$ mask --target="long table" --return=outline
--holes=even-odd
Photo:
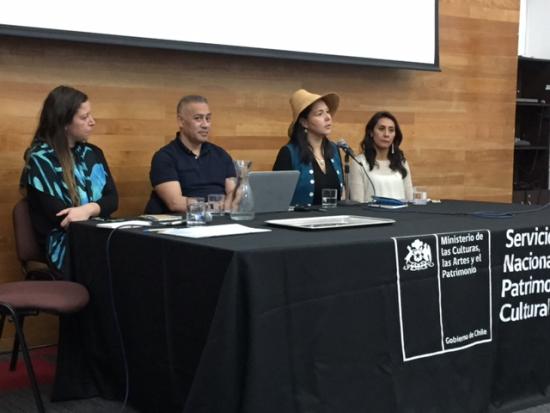
[[[130,404],[143,412],[229,413],[246,412],[460,412],[505,411],[546,401],[550,384],[550,214],[550,210],[518,205],[448,201],[398,210],[368,209],[361,206],[339,207],[329,213],[394,218],[397,223],[385,226],[315,231],[301,231],[266,226],[265,219],[327,215],[323,211],[261,215],[245,224],[260,228],[271,228],[271,232],[214,238],[192,239],[162,235],[141,229],[120,230],[111,235],[108,252],[105,245],[111,232],[91,222],[72,224],[70,234],[75,279],[88,287],[92,299],[88,308],[76,316],[62,320],[57,377],[53,396],[56,400],[95,396],[121,399],[126,383],[111,298],[116,307],[129,368]],[[223,216],[213,224],[229,223]],[[509,217],[500,213],[510,211],[518,212]]]

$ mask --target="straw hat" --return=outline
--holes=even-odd
[[[291,137],[294,126],[298,118],[302,111],[312,104],[321,99],[324,100],[329,108],[331,114],[334,115],[339,105],[339,96],[334,93],[328,93],[324,95],[319,95],[311,93],[304,89],[300,89],[295,91],[290,99],[290,103],[293,115],[291,123],[288,130],[288,136]]]

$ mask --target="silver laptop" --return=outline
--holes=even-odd
[[[255,204],[255,212],[259,213],[268,212],[279,212],[288,211],[297,183],[300,171],[292,170],[290,171],[267,171],[257,172],[253,171],[249,173],[249,180],[253,193]]]

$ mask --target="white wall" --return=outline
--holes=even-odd
[[[340,0],[336,3],[328,0],[278,0],[274,2],[263,2],[259,0],[210,0],[206,2],[159,0],[152,2],[137,2],[133,0],[95,0],[79,7],[73,0],[18,0],[0,10],[0,25],[17,26],[160,40],[187,42],[195,44],[220,45],[244,48],[253,48],[300,53],[435,65],[437,56],[436,41],[436,0]]]
[[[521,56],[550,60],[550,0],[522,0],[520,12],[520,26],[518,50],[518,54]]]

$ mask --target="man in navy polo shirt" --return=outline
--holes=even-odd
[[[151,214],[167,213],[171,212],[182,213],[186,211],[188,197],[206,197],[210,194],[226,194],[226,208],[230,202],[231,195],[235,187],[235,171],[232,159],[228,153],[220,147],[208,142],[209,133],[211,125],[211,114],[207,99],[201,96],[190,95],[182,98],[177,105],[177,118],[179,130],[175,139],[155,153],[151,162],[150,178],[153,190],[145,212]]]

